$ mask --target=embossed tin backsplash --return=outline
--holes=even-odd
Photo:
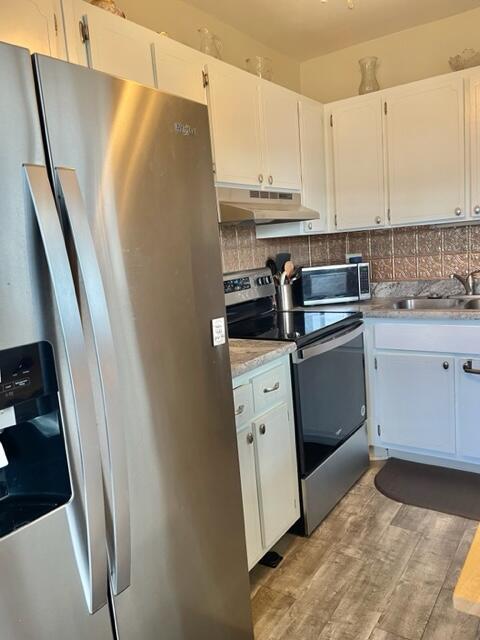
[[[371,264],[373,282],[443,279],[453,272],[465,273],[480,268],[480,226],[475,225],[451,227],[412,227],[314,236],[258,240],[255,236],[255,225],[250,223],[239,225],[222,225],[220,230],[224,272],[233,271],[264,266],[267,257],[289,250],[296,265],[309,266],[344,263],[346,253],[362,253],[363,258]]]

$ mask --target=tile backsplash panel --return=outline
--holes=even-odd
[[[262,240],[256,239],[254,223],[246,223],[238,225],[220,225],[223,266],[225,272],[261,267],[265,265],[266,258],[283,251],[289,251],[295,264],[305,266],[344,263],[346,253],[362,253],[363,259],[371,264],[373,282],[428,280],[445,278],[453,272],[464,273],[480,268],[480,225],[441,227],[411,227],[303,237],[281,238]]]

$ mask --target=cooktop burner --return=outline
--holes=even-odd
[[[229,337],[236,338],[282,341],[294,341],[298,344],[305,344],[330,333],[338,330],[344,325],[348,325],[357,319],[361,319],[361,314],[356,312],[325,312],[296,310],[298,311],[282,312],[273,311],[229,323],[228,328]]]

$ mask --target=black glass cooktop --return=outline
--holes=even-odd
[[[294,341],[298,344],[305,344],[330,333],[337,331],[361,318],[361,314],[356,312],[330,312],[300,311],[280,312],[273,311],[256,316],[229,323],[228,329],[229,337],[233,338],[256,339],[283,341]]]

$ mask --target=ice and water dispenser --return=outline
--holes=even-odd
[[[34,521],[69,501],[71,496],[71,489],[66,450],[59,404],[57,379],[52,347],[47,341],[0,351],[0,537],[1,538]]]

